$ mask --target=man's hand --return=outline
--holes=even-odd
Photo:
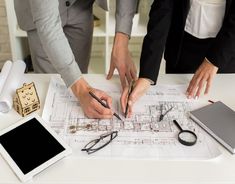
[[[138,79],[137,78],[137,73],[135,65],[132,60],[130,53],[128,49],[128,43],[129,39],[128,35],[127,35],[123,33],[116,33],[114,41],[113,50],[112,48],[111,62],[109,72],[107,78],[107,79],[111,79],[113,75],[115,68],[117,68],[120,78],[121,83],[123,90],[127,85],[127,80],[130,85],[130,81]]]
[[[81,78],[74,84],[73,84],[71,88],[74,94],[78,99],[84,112],[87,117],[92,118],[104,119],[108,119],[112,118],[113,114],[112,110],[104,107],[92,97],[90,96],[89,91],[91,91],[99,98],[107,103],[109,107],[112,107],[112,98],[109,96],[104,92],[100,90],[92,88],[88,84],[83,78]]]
[[[125,87],[124,91],[123,92],[120,100],[123,113],[125,113],[126,106],[128,100],[128,110],[127,117],[129,117],[131,116],[134,103],[142,96],[143,96],[150,86],[150,81],[148,79],[142,78],[140,78],[135,82],[133,90],[129,97],[128,96],[128,87]]]
[[[190,82],[187,91],[188,98],[193,98],[197,99],[200,96],[204,89],[205,84],[206,86],[204,93],[204,94],[208,94],[209,91],[214,77],[218,70],[218,67],[215,66],[211,63],[205,58],[203,62],[197,70]]]

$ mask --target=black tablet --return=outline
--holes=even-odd
[[[0,152],[4,158],[8,163],[19,178],[23,182],[28,180],[49,166],[72,152],[68,145],[36,114],[34,114],[24,118],[18,122],[0,132]]]

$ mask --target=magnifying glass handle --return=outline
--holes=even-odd
[[[174,124],[177,126],[180,131],[184,131],[183,130],[179,124],[176,120],[173,120]]]

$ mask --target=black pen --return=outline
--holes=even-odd
[[[133,90],[134,85],[134,81],[132,81],[129,87],[128,92],[128,97],[125,111],[125,118],[127,118],[128,111],[129,105],[128,106],[129,97]]]
[[[95,99],[103,106],[106,108],[110,109],[110,107],[101,100],[93,93],[90,91],[89,90],[89,94]],[[119,115],[114,112],[114,114],[112,114],[118,118],[118,119],[122,121],[122,120]]]

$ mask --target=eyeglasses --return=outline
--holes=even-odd
[[[100,135],[101,136],[97,139],[95,139],[91,141],[87,144],[84,147],[81,151],[85,151],[89,154],[91,154],[103,148],[108,145],[111,141],[117,137],[118,133],[118,131],[113,131],[111,132],[110,132]]]

